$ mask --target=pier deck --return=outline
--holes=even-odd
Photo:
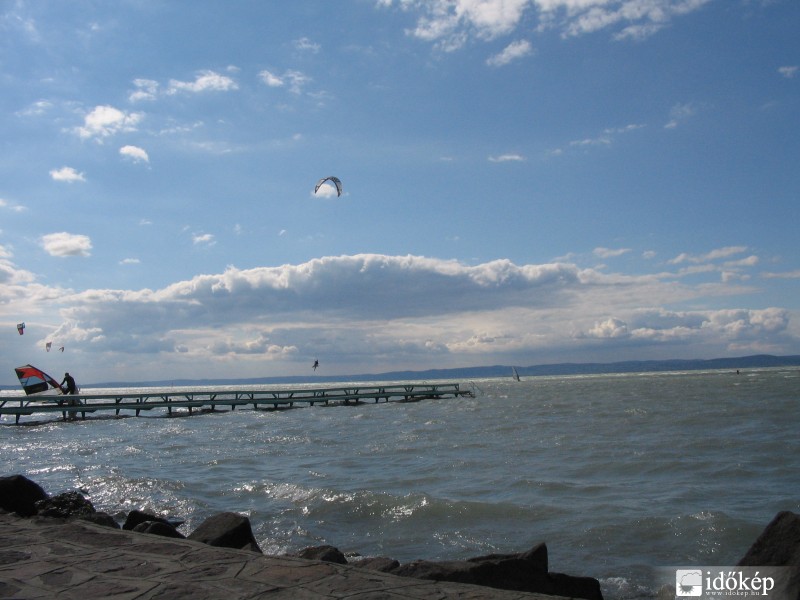
[[[186,409],[190,415],[194,409],[206,409],[215,410],[220,406],[232,409],[251,406],[253,410],[287,408],[297,405],[306,406],[338,404],[359,404],[369,402],[409,402],[421,400],[473,396],[473,392],[457,383],[414,383],[395,385],[357,385],[337,387],[271,389],[267,390],[246,389],[236,390],[185,390],[163,391],[111,394],[83,394],[36,397],[32,396],[0,396],[0,416],[14,416],[17,425],[22,415],[61,413],[64,419],[79,415],[83,418],[89,413],[113,411],[117,416],[122,411],[133,411],[137,417],[143,411],[166,409],[167,415],[171,417],[176,409]]]

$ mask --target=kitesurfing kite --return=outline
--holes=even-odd
[[[25,323],[23,322],[17,324],[17,327],[19,335],[23,335],[25,327]]]
[[[46,351],[49,352],[50,352],[52,346],[52,342],[46,342]]]
[[[323,178],[318,181],[315,187],[314,192],[316,194],[322,185],[327,181],[329,181],[334,184],[337,192],[337,197],[341,196],[342,192],[342,184],[339,178],[333,176],[329,176]]]

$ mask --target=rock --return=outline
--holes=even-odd
[[[344,554],[334,547],[329,545],[321,545],[323,546],[308,547],[295,554],[296,557],[311,560],[315,560],[339,564],[349,564]]]
[[[35,515],[37,511],[34,503],[48,498],[47,494],[39,485],[22,475],[15,475],[0,477],[0,509],[10,512],[14,512],[23,517],[29,517]]]
[[[147,522],[158,522],[171,525],[168,520],[149,513],[137,510],[134,510],[129,512],[121,529],[128,530],[134,530],[139,524]]]
[[[369,558],[361,558],[357,560],[351,560],[349,563],[358,568],[388,573],[392,572],[400,566],[400,564],[397,560],[386,557],[373,557]]]
[[[179,532],[171,524],[160,521],[145,521],[135,526],[132,531],[173,538],[185,538],[185,536]]]
[[[503,589],[593,600],[603,600],[598,579],[586,577],[577,577],[556,573],[549,573],[546,544],[540,544],[526,552],[518,554],[498,554],[478,557],[464,561],[415,561],[393,570],[392,574],[431,580],[465,583]]]
[[[223,512],[212,516],[207,519],[194,531],[189,535],[188,539],[202,542],[212,546],[241,549],[249,549],[260,553],[261,551],[253,535],[249,519],[244,516],[230,512]]]
[[[80,492],[74,491],[59,494],[55,496],[39,501],[35,504],[39,516],[70,519],[68,518],[75,518],[82,517],[96,513],[95,509],[91,502],[84,497]]]
[[[787,511],[782,511],[777,514],[749,549],[743,558],[739,561],[738,566],[771,566],[800,567],[800,515]]]
[[[92,522],[96,524],[116,529],[121,529],[119,524],[110,514],[103,512],[96,512],[91,514],[81,515],[79,518],[86,521]]]
[[[781,569],[777,572],[770,571],[769,575],[776,579],[774,590],[779,597],[800,599],[800,540],[800,515],[787,511],[782,511],[777,514],[764,530],[739,562],[737,566],[748,567],[760,567],[766,576],[765,567],[793,567],[789,569]]]

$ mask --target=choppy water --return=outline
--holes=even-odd
[[[80,488],[99,510],[121,515],[134,508],[186,519],[186,533],[216,511],[247,513],[263,551],[280,554],[323,543],[367,555],[391,556],[403,562],[418,559],[458,559],[494,552],[517,552],[547,541],[551,571],[598,577],[606,598],[639,598],[654,594],[652,569],[669,565],[734,565],[778,510],[800,511],[799,369],[763,369],[736,374],[726,371],[532,378],[525,380],[479,380],[477,398],[269,411],[240,410],[182,418],[153,417],[99,418],[16,427],[7,416],[0,431],[4,471],[28,475],[52,494]]]

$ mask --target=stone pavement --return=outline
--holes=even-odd
[[[113,529],[82,521],[66,521],[40,517],[25,519],[0,511],[0,598],[17,600],[52,599],[170,600],[175,599],[209,600],[270,599],[293,598],[312,600],[344,599],[365,600],[457,599],[462,600],[555,600],[553,596],[501,590],[464,584],[413,579],[336,564],[285,557],[267,556],[253,552],[213,547],[197,542]]]

